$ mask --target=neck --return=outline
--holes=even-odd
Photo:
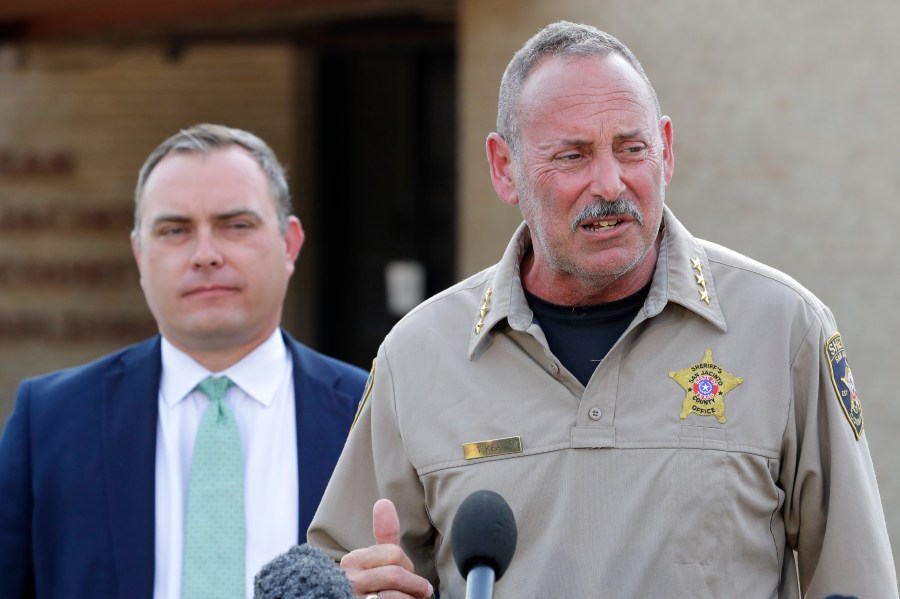
[[[532,294],[550,303],[565,306],[585,306],[606,303],[621,299],[636,293],[646,286],[653,278],[662,238],[662,232],[636,265],[624,272],[605,275],[582,276],[571,273],[548,269],[552,273],[548,277],[544,271],[539,274],[535,266],[535,257],[533,249],[528,251],[521,263],[521,275],[523,286]]]
[[[184,344],[170,336],[166,336],[167,340],[202,366],[214,373],[221,372],[239,362],[266,341],[274,331],[273,331],[245,343],[218,346],[211,344]]]

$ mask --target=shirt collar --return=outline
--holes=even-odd
[[[723,331],[728,329],[719,301],[714,277],[705,247],[697,238],[693,237],[668,208],[664,206],[664,235],[650,292],[644,306],[646,317],[653,317],[660,313],[668,302],[674,302],[709,321]]]
[[[643,309],[648,318],[658,315],[669,301],[674,302],[706,319],[723,331],[727,329],[715,289],[715,283],[705,249],[676,218],[668,207],[663,206],[663,237],[650,290]],[[469,346],[470,360],[489,341],[493,327],[505,320],[513,330],[523,331],[532,324],[533,314],[526,301],[521,281],[520,266],[524,255],[531,246],[530,232],[524,221],[515,232],[493,274],[483,285],[481,306],[474,316]]]
[[[172,407],[190,394],[201,380],[209,376],[228,376],[236,386],[253,399],[264,405],[271,403],[288,366],[287,351],[280,329],[276,329],[269,338],[237,363],[221,372],[213,373],[175,346],[163,336],[161,346],[162,372],[160,391],[167,406]]]

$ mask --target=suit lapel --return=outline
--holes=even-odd
[[[296,342],[287,334],[283,333],[287,345],[292,354],[294,387],[296,402],[297,449],[299,496],[298,544],[306,542],[306,533],[331,474],[335,462],[343,447],[349,427],[348,415],[341,405],[348,402],[338,402],[335,397],[342,393],[335,387],[342,377],[341,373],[312,350]]]
[[[102,416],[102,433],[106,471],[106,486],[109,505],[110,524],[120,597],[151,599],[153,591],[155,534],[155,462],[159,382],[161,371],[160,338],[156,338],[137,346],[122,357],[119,367],[110,371],[103,381]]]

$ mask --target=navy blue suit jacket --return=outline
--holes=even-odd
[[[24,381],[19,389],[16,406],[0,439],[0,597],[152,599],[154,575],[155,467],[159,379],[161,372],[160,337],[155,338],[112,354],[90,364]],[[283,334],[292,357],[296,407],[299,490],[299,517],[298,544],[306,541],[306,531],[342,449],[365,384],[366,372],[316,352]]]

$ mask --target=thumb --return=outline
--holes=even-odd
[[[399,518],[394,504],[389,499],[380,499],[373,505],[373,531],[376,544],[392,544],[399,545],[400,535],[400,527]]]

